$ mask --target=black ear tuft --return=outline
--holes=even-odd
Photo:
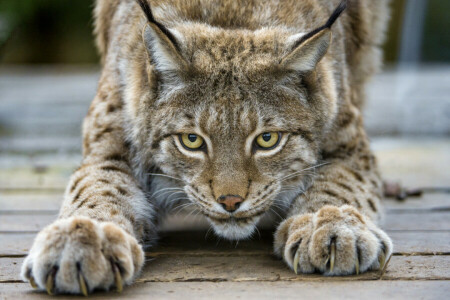
[[[152,13],[150,5],[146,0],[137,0],[137,1],[140,6],[142,10],[145,14],[149,22],[154,23],[155,23],[155,20]]]
[[[144,13],[149,23],[151,23],[155,25],[160,29],[162,33],[164,33],[167,37],[173,44],[177,50],[179,50],[179,46],[177,41],[174,35],[162,24],[155,20],[149,2],[146,0],[136,0]]]
[[[324,26],[324,27],[328,28],[332,28],[331,27],[344,10],[347,8],[347,0],[343,0],[334,11]]]
[[[329,18],[325,24],[326,25],[320,26],[322,27],[317,28],[306,34],[298,41],[293,45],[293,49],[297,47],[305,41],[313,36],[319,32],[327,28],[330,29],[337,19],[341,14],[347,7],[347,0],[343,0],[334,11]]]

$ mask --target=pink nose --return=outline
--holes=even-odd
[[[241,196],[235,195],[222,195],[217,199],[218,203],[220,203],[225,210],[229,212],[233,212],[238,209],[240,205],[244,200]]]

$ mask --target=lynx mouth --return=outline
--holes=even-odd
[[[212,215],[206,212],[204,213],[207,217],[207,218],[212,220],[218,223],[248,223],[257,218],[261,217],[266,211],[261,211],[251,215],[247,216],[233,215],[232,214],[226,215],[222,216],[224,217],[219,217],[215,215]]]
[[[239,218],[230,216],[229,218],[223,218],[221,219],[208,216],[207,217],[215,232],[219,236],[229,240],[239,240],[247,238],[251,236],[256,229],[256,225],[259,220],[261,216],[259,215],[254,215],[249,217]]]

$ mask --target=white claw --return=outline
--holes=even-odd
[[[119,269],[115,263],[113,263],[113,268],[115,281],[116,289],[117,292],[120,293],[123,291],[123,284],[121,276]]]
[[[51,272],[47,277],[46,284],[46,290],[49,295],[54,295],[53,289],[54,287],[54,277],[53,273],[55,272]]]
[[[380,278],[382,278],[382,277],[386,271],[388,265],[392,256],[392,254],[391,254],[385,263],[380,275]]]
[[[381,254],[379,256],[380,271],[382,271],[384,268],[386,260],[386,256],[385,256],[384,252],[381,252]]]
[[[78,277],[80,290],[82,294],[86,297],[88,296],[88,291],[86,283],[84,278],[80,271],[79,273],[78,271]]]
[[[299,252],[297,249],[294,259],[294,270],[297,275],[298,273],[297,271],[300,257],[299,256]]]
[[[331,243],[331,247],[330,264],[330,272],[333,272],[335,262],[335,258],[336,248],[335,242],[333,242]]]
[[[35,281],[33,276],[30,276],[29,280],[30,284],[33,288],[37,289],[38,287]]]

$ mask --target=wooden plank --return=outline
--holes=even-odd
[[[7,211],[11,212],[18,213],[25,211],[33,211],[37,213],[41,211],[49,211],[51,210],[57,212],[61,205],[63,198],[63,193],[52,193],[35,191],[26,193],[27,192],[12,192],[0,192],[0,213]]]
[[[262,300],[285,299],[350,299],[429,299],[445,299],[450,292],[450,282],[446,281],[371,281],[365,282],[329,281],[325,279],[323,282],[195,282],[177,282],[169,283],[163,282],[137,283],[125,289],[120,295],[114,292],[96,292],[88,297],[96,299],[165,299],[169,300],[176,299],[191,299],[208,300],[215,299],[219,300],[240,299],[258,299]],[[0,299],[27,299],[38,300],[43,299],[48,300],[49,296],[45,293],[32,290],[28,283],[9,283],[0,285]],[[76,297],[59,295],[57,299],[73,299]]]
[[[0,215],[0,232],[38,232],[47,225],[56,220],[57,215]]]
[[[387,214],[385,220],[382,225],[382,227],[388,230],[450,230],[450,212],[446,211],[442,211],[427,213],[422,213],[414,211],[410,213],[391,213]],[[32,215],[10,215],[6,214],[1,216],[0,221],[0,232],[34,231],[38,231],[55,220],[57,215],[52,212],[50,214]],[[182,220],[183,230],[195,228],[195,229],[208,228],[207,224],[201,216],[196,219],[188,219],[181,215],[173,218],[173,219]],[[179,229],[178,226],[167,226],[172,230]],[[190,227],[193,223],[194,225]]]
[[[37,233],[23,234],[4,234],[0,233],[0,256],[18,256],[18,255],[22,256],[26,255],[31,247],[35,237]]]
[[[450,231],[433,232],[421,231],[387,231],[388,235],[390,236],[393,241],[395,253],[422,254],[450,254]]]
[[[445,212],[419,213],[415,212],[409,213],[390,213],[385,216],[385,220],[382,225],[382,228],[392,230],[450,230],[450,212],[443,211]]]
[[[320,281],[325,278],[319,274],[297,275],[286,266],[284,262],[270,255],[264,255],[236,256],[161,256],[148,261],[142,273],[136,282],[156,282],[217,281],[233,281],[237,282],[248,281]],[[382,280],[450,280],[450,256],[393,256],[386,272]],[[0,282],[20,281],[20,267],[24,258],[4,257],[0,259]],[[329,277],[328,281],[339,280],[373,280],[380,279],[379,271],[371,271],[360,275]]]
[[[26,190],[35,189],[33,190],[58,189],[62,194],[71,174],[76,167],[74,166],[50,166],[36,163],[36,165],[20,168],[0,168],[0,191]]]
[[[450,173],[445,166],[450,165],[450,141],[448,138],[440,139],[426,139],[422,138],[418,139],[409,138],[382,138],[380,139],[374,139],[371,145],[377,157],[382,175],[386,179],[397,181],[410,188],[428,186],[447,186],[450,181]]]
[[[308,281],[323,280],[323,276],[318,274],[302,275],[297,275],[285,265],[283,261],[277,259],[272,256],[264,255],[259,256],[218,257],[205,256],[201,257],[179,256],[175,257],[169,256],[158,257],[153,261],[149,262],[138,281],[243,281]],[[393,256],[387,271],[382,278],[386,280],[409,280],[413,279],[432,280],[437,280],[441,279],[450,280],[450,256]],[[380,278],[379,272],[372,271],[356,276],[332,277],[328,280],[371,280]]]
[[[426,194],[421,197],[412,197],[405,200],[401,201],[394,199],[384,199],[382,203],[383,206],[387,212],[391,211],[408,210],[450,210],[450,196],[447,194]]]
[[[0,258],[0,283],[2,282],[15,281],[19,281],[21,280],[20,275],[20,270],[23,260],[23,258]]]
[[[179,232],[161,233],[162,237],[159,241],[157,246],[148,252],[152,256],[169,254],[172,255],[207,255],[228,256],[260,254],[268,254],[272,253],[272,231],[261,231],[261,237],[256,236],[250,240],[242,241],[238,243],[226,241],[217,237],[211,231],[207,236],[205,231],[198,232]],[[389,236],[392,238],[394,245],[394,253],[399,254],[413,254],[417,255],[450,254],[450,231],[388,231]],[[36,235],[35,233],[15,234],[14,233],[4,234],[0,234],[0,256],[23,256],[27,254]]]

